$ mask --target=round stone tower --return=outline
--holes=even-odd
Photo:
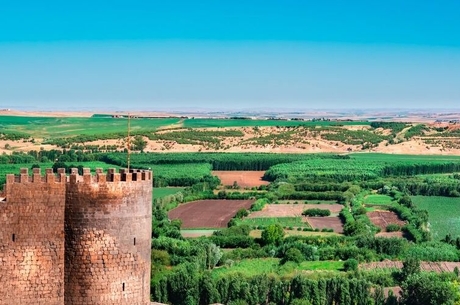
[[[99,168],[93,177],[88,169],[84,169],[83,175],[79,175],[77,169],[72,169],[66,188],[65,229],[65,304],[80,305],[149,305],[150,276],[151,230],[152,200],[152,172],[146,171],[132,170],[128,172],[122,170],[117,174],[113,168],[104,173]]]
[[[47,169],[44,177],[38,168],[33,169],[33,175],[29,175],[27,168],[22,168],[19,177],[13,174],[7,175],[4,193],[0,195],[0,305],[63,305],[64,299],[64,214],[66,177],[62,169],[58,175],[53,174],[52,169]]]

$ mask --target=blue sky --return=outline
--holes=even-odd
[[[0,107],[58,109],[180,109],[184,107],[240,109],[261,107],[301,109],[337,108],[460,108],[460,1],[454,1],[244,1],[77,1],[19,1],[3,4],[0,14]]]

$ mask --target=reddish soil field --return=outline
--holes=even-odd
[[[453,272],[454,268],[456,267],[460,269],[460,262],[421,262],[421,268],[423,271],[440,272]],[[385,269],[387,268],[400,269],[403,267],[403,263],[400,261],[383,261],[381,262],[377,262],[360,264],[360,269],[368,270],[375,269]]]
[[[244,188],[245,187],[257,187],[261,185],[268,185],[270,182],[262,180],[263,174],[264,176],[265,171],[212,171],[212,174],[219,177],[223,185],[233,185],[235,180],[239,186]]]
[[[252,200],[200,200],[181,205],[168,213],[169,219],[180,219],[182,222],[182,228],[225,228],[230,220],[236,213],[241,208],[249,209],[254,201]]]
[[[294,217],[301,216],[302,212],[307,209],[316,208],[323,209],[327,209],[331,211],[331,213],[339,213],[343,207],[343,205],[337,204],[266,204],[262,211],[253,212],[248,216],[252,218],[267,217]]]
[[[406,223],[405,222],[399,219],[397,215],[393,212],[389,211],[375,211],[367,213],[367,214],[369,218],[372,223],[380,228],[382,228],[381,229],[383,233],[386,229],[387,225],[392,224],[399,224],[397,225],[402,226]]]
[[[342,222],[339,217],[306,217],[307,222],[309,223],[312,228],[316,229],[331,228],[337,233],[343,233],[343,226]]]

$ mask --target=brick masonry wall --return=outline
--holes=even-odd
[[[131,174],[99,174],[95,177],[86,172],[83,176],[71,175],[66,187],[65,230],[66,238],[65,269],[65,305],[149,305],[150,285],[150,261],[152,180],[150,171],[141,175]]]
[[[41,177],[39,170],[35,170],[34,175],[30,178],[26,170],[22,170],[20,176],[8,175],[4,191],[7,200],[0,202],[0,305],[64,305],[64,214],[65,192],[65,178],[61,183],[60,178],[64,174],[56,176],[49,171],[45,176]]]

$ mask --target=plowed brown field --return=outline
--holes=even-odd
[[[292,217],[301,216],[302,212],[307,209],[317,208],[330,210],[334,214],[340,212],[344,205],[336,204],[267,204],[261,211],[253,212],[248,216],[252,218],[269,217]]]
[[[337,233],[343,233],[343,226],[342,222],[339,217],[333,217],[335,216],[331,217],[306,217],[307,221],[310,225],[312,228],[317,229],[331,228]]]
[[[368,216],[372,223],[377,226],[383,231],[387,230],[386,229],[387,225],[392,224],[399,224],[397,225],[402,226],[406,223],[405,222],[399,219],[397,215],[393,212],[389,211],[381,211],[377,210],[379,211],[375,211],[367,213]]]
[[[241,208],[249,209],[254,201],[252,200],[200,200],[181,205],[168,213],[169,219],[180,219],[182,222],[182,228],[222,228],[227,227],[228,222],[236,213]]]
[[[236,181],[239,187],[257,187],[261,185],[268,185],[270,182],[262,180],[263,174],[264,176],[265,171],[212,171],[212,174],[219,177],[223,185],[232,185]]]
[[[453,272],[454,268],[456,267],[460,269],[460,262],[421,262],[420,266],[423,271],[442,272]],[[360,264],[360,269],[366,270],[377,269],[387,269],[385,268],[401,269],[404,264],[400,261],[383,261],[381,262],[377,262]]]

